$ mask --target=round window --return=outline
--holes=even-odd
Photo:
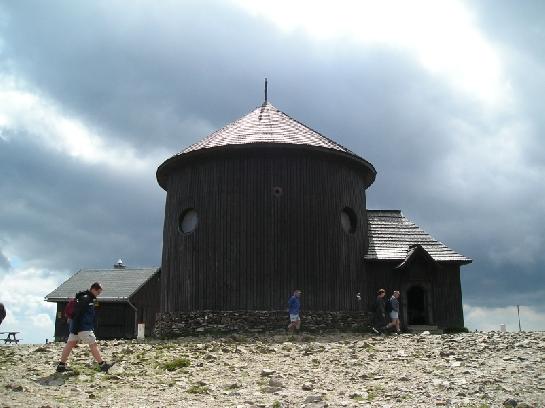
[[[342,210],[341,215],[341,224],[344,230],[348,233],[354,233],[356,229],[357,223],[357,218],[355,213],[351,208],[347,207],[346,207]]]
[[[280,197],[283,193],[283,189],[281,187],[277,186],[274,186],[272,190],[274,196],[276,197]]]
[[[179,222],[178,226],[179,232],[186,234],[192,233],[196,228],[198,224],[198,215],[195,209],[187,209],[179,216]]]

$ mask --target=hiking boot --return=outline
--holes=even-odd
[[[56,372],[62,373],[63,372],[69,371],[72,370],[65,365],[67,364],[58,364],[56,368]]]
[[[108,371],[114,364],[115,363],[111,363],[109,364],[105,362],[103,362],[103,363],[99,365],[101,371],[104,372],[108,372]]]

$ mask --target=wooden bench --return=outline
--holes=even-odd
[[[4,340],[4,344],[10,343],[14,343],[18,344],[19,341],[23,339],[17,339],[16,335],[20,332],[0,332],[0,336],[2,334],[7,334],[7,337],[0,339],[0,340]]]

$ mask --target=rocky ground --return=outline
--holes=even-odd
[[[0,407],[55,407],[68,406],[123,407],[430,407],[440,406],[485,408],[506,406],[529,407],[545,407],[545,333],[500,333],[492,332],[448,335],[406,335],[383,337],[353,334],[324,335],[312,336],[303,334],[298,336],[274,335],[184,338],[172,341],[117,341],[99,342],[106,360],[117,362],[108,374],[100,373],[92,362],[87,346],[80,345],[74,352],[69,363],[75,372],[56,375],[54,368],[63,344],[0,346]]]

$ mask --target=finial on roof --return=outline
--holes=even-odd
[[[265,86],[264,90],[265,94],[265,103],[267,103],[268,99],[267,90],[268,92],[267,86],[268,88],[268,82],[266,77],[265,80]]]
[[[126,267],[121,259],[120,259],[114,264],[114,268],[117,269],[124,269]]]

